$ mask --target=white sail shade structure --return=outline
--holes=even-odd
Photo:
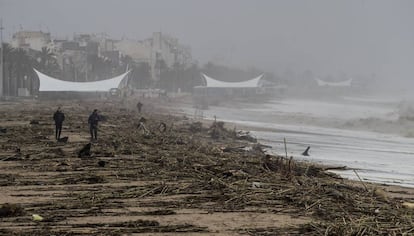
[[[238,82],[225,82],[214,79],[204,74],[202,74],[206,82],[206,86],[204,87],[215,88],[252,88],[259,87],[259,82],[260,80],[263,76],[263,74],[257,77],[246,81]]]
[[[53,78],[42,73],[34,69],[39,78],[39,91],[42,92],[60,91],[81,92],[107,92],[111,89],[118,88],[122,81],[130,71],[128,71],[120,75],[113,78],[99,81],[87,82],[81,82],[65,81]]]
[[[318,86],[322,86],[339,87],[350,87],[352,83],[352,78],[345,81],[335,82],[330,82],[324,81],[318,78],[316,78],[316,79]]]

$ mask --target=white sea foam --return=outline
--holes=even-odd
[[[234,107],[212,107],[204,113],[204,117],[212,119],[215,115],[218,120],[248,126],[261,128],[252,132],[262,143],[272,146],[271,152],[284,154],[283,138],[287,139],[288,154],[296,158],[306,160],[328,164],[339,165],[357,169],[360,177],[368,181],[414,187],[414,139],[397,134],[387,133],[386,125],[399,127],[398,118],[395,114],[396,106],[382,100],[368,99],[361,102],[357,99],[348,98],[346,102],[335,102],[292,100],[275,101],[262,105],[250,105]],[[380,132],[371,132],[371,127],[367,126],[355,127],[361,130],[347,130],[344,124],[366,120],[375,119],[379,125],[385,126],[377,128]],[[336,171],[345,177],[353,179],[357,178],[353,171]],[[310,145],[310,157],[304,157],[300,154]],[[405,127],[400,127],[402,131]]]

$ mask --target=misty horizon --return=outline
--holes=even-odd
[[[397,81],[410,83],[414,74],[411,65],[414,58],[414,33],[410,23],[414,21],[414,17],[410,11],[414,6],[414,1],[329,1],[325,0],[309,1],[194,1],[187,0],[171,1],[78,1],[53,1],[49,0],[31,1],[20,1],[0,0],[0,16],[3,20],[3,38],[6,42],[11,39],[12,34],[20,30],[39,30],[50,32],[53,37],[72,37],[74,33],[107,33],[110,37],[118,39],[125,38],[140,40],[150,37],[153,32],[161,31],[174,36],[182,43],[191,47],[193,58],[201,63],[211,62],[223,65],[244,68],[254,67],[281,75],[289,70],[299,73],[309,70],[318,76],[332,76],[345,75],[349,77],[358,75],[375,76],[393,83]]]

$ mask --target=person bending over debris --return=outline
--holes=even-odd
[[[141,102],[138,102],[136,106],[137,106],[138,112],[141,113],[141,109],[143,105]]]
[[[96,108],[90,116],[89,115],[88,122],[90,130],[91,140],[97,140],[97,135],[98,123],[100,119],[97,108]]]
[[[60,107],[59,106],[57,110],[54,114],[53,117],[55,124],[56,129],[55,130],[55,136],[56,140],[59,140],[61,133],[63,122],[65,120],[65,116],[63,112],[62,112]]]
[[[149,135],[150,133],[150,131],[146,128],[145,124],[146,120],[144,117],[141,117],[138,122],[139,122],[137,126],[138,129],[142,130],[144,134]]]

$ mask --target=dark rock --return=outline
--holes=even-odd
[[[306,150],[301,154],[304,156],[309,156],[309,152],[308,154],[310,147],[309,145]]]
[[[62,138],[60,138],[59,137],[58,142],[65,143],[69,142],[68,141],[68,137],[66,136]]]
[[[41,123],[37,120],[32,120],[31,119],[30,124],[35,125],[37,125]]]
[[[91,147],[91,143],[89,143],[85,145],[78,153],[78,157],[81,158],[86,157],[90,157],[91,153],[90,152]]]
[[[105,161],[101,160],[99,162],[98,160],[98,165],[101,167],[105,167],[106,163]]]

